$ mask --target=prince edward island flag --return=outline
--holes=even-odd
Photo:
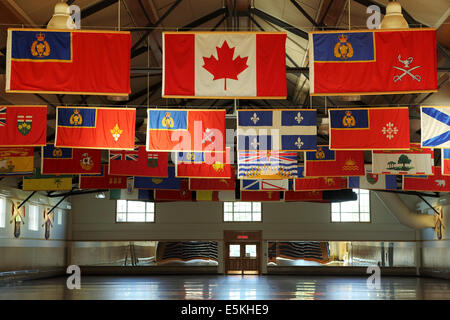
[[[450,106],[441,107],[421,106],[421,144],[423,147],[446,148],[450,148]]]

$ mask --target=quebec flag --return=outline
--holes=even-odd
[[[450,148],[450,107],[421,107],[421,146],[423,147],[446,148]]]
[[[291,151],[312,151],[317,149],[317,126],[316,117],[317,113],[315,109],[305,109],[253,110],[242,110],[238,111],[237,124],[237,147],[238,151],[256,151],[260,150]]]

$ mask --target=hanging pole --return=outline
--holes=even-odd
[[[349,31],[351,28],[351,0],[348,0],[348,17]]]
[[[37,192],[35,191],[34,191],[21,203],[20,204],[17,208],[18,209],[20,209],[33,195]]]
[[[121,26],[120,19],[120,15],[121,11],[120,10],[121,4],[121,0],[118,0],[118,31],[120,31],[120,24]]]

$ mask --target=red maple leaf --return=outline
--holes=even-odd
[[[240,56],[236,57],[233,61],[234,52],[236,47],[230,48],[228,44],[225,40],[221,48],[216,47],[218,59],[216,59],[212,54],[209,58],[203,57],[204,64],[203,67],[214,76],[213,80],[224,79],[225,81],[224,88],[226,92],[226,79],[238,80],[237,76],[248,67],[247,62],[248,57],[241,58]]]

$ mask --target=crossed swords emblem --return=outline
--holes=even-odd
[[[415,75],[411,73],[414,70],[421,67],[422,66],[417,66],[410,69],[409,70],[409,66],[412,62],[414,58],[410,57],[404,60],[401,60],[401,56],[399,53],[398,58],[398,59],[404,66],[404,68],[393,66],[393,68],[403,71],[402,75],[398,75],[394,76],[393,81],[396,82],[400,80],[406,75],[408,74],[413,80],[417,80],[420,83],[421,79],[420,75]]]

